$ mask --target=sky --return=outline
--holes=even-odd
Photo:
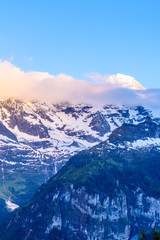
[[[160,62],[160,0],[154,0],[91,0],[25,0],[21,1],[17,0],[0,0],[0,59],[4,61],[9,61],[15,66],[26,72],[34,71],[39,72],[47,72],[52,75],[65,74],[77,79],[89,81],[88,75],[91,73],[105,75],[120,73],[132,76],[146,88],[160,88],[160,78],[159,74]]]

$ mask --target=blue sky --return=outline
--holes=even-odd
[[[92,72],[102,74],[110,74],[121,73],[133,76],[145,87],[156,88],[160,88],[160,73],[159,75],[160,64],[160,0],[154,0],[96,0],[25,0],[21,1],[17,0],[0,0],[0,59],[12,61],[13,64],[25,71],[43,71],[55,75],[61,73],[67,74],[79,79],[87,79],[86,74]]]

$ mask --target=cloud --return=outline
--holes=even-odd
[[[13,55],[9,57],[9,60],[12,62],[14,60],[14,56]]]
[[[98,73],[90,72],[92,73],[86,73],[85,76],[93,81],[94,82],[98,82],[96,83],[101,82],[105,82],[106,80],[109,76],[110,75],[102,75]]]
[[[29,56],[24,56],[24,58],[31,62],[33,61],[33,57],[32,56],[28,57]]]
[[[29,62],[30,61],[33,61],[33,57],[28,57]]]
[[[90,103],[98,105],[113,104],[136,105],[142,104],[145,105],[151,105],[157,107],[160,105],[160,89],[132,89],[130,82],[127,87],[126,84],[129,79],[133,79],[128,76],[120,75],[119,78],[115,75],[111,76],[103,76],[99,75],[95,76],[95,80],[93,82],[89,82],[84,80],[79,80],[65,74],[60,74],[55,76],[50,74],[46,72],[24,72],[19,68],[7,61],[0,61],[0,98],[9,98],[11,97],[29,101],[34,100],[46,101],[54,103],[59,102],[67,101],[75,103]],[[96,80],[97,77],[100,81]]]

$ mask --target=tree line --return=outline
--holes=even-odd
[[[159,234],[158,230],[154,230],[153,234],[152,232],[152,237],[151,235],[149,239],[148,233],[147,235],[144,230],[145,229],[143,229],[139,237],[139,240],[160,240],[160,232]]]

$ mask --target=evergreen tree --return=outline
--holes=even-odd
[[[146,235],[144,229],[142,229],[141,236],[139,236],[139,240],[145,240],[146,239]]]
[[[155,232],[153,234],[152,240],[160,240],[160,235],[158,231],[156,229]]]

